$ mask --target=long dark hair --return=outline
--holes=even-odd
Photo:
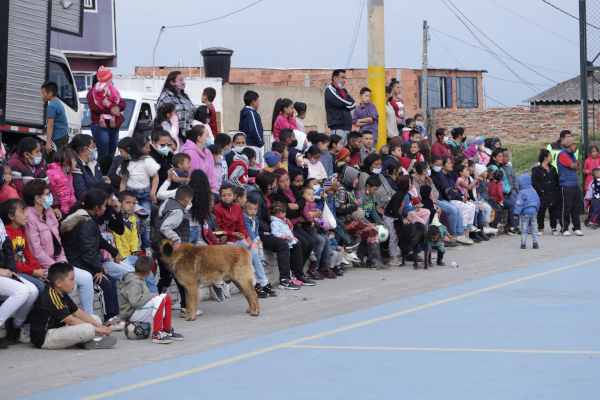
[[[503,153],[504,149],[500,148],[497,148],[492,151],[492,152],[489,163],[488,162],[488,167],[493,165],[499,168],[501,168],[504,166],[502,165],[498,165],[498,164],[495,159],[496,156],[497,158],[497,155]]]
[[[279,114],[282,114],[284,109],[288,107],[293,104],[292,100],[291,100],[287,98],[281,98],[276,101],[273,112],[272,121],[272,131],[274,126],[275,121]]]
[[[171,113],[176,110],[175,106],[171,103],[165,103],[159,107],[157,111],[156,117],[154,121],[154,131],[157,131],[165,129],[161,126],[162,122],[169,122],[167,115]]]
[[[88,191],[82,198],[71,207],[69,211],[69,215],[70,215],[81,209],[84,209],[88,211],[100,206],[106,202],[108,198],[108,196],[105,192],[98,189],[93,188]]]
[[[202,170],[196,169],[190,175],[190,181],[188,185],[193,190],[193,199],[192,206],[189,212],[191,218],[201,224],[208,220],[210,215],[210,197],[213,196],[207,175]]]
[[[372,171],[370,169],[371,165],[376,161],[380,159],[379,155],[375,153],[370,153],[364,160],[361,169],[362,172],[366,172],[372,175]]]
[[[134,139],[130,137],[125,137],[119,141],[117,147],[124,150],[131,156],[131,161],[138,161],[148,157],[147,153],[142,150]],[[128,167],[130,162],[130,159],[124,159],[121,164],[120,172],[119,176],[123,179],[128,179],[129,175]]]
[[[209,107],[208,107],[204,105],[198,107],[194,115],[194,119],[202,123],[202,124],[206,124],[207,119],[211,117],[212,116],[212,112]]]
[[[182,75],[182,72],[177,70],[178,71],[173,71],[169,73],[163,86],[163,91],[167,90],[171,91],[174,95],[178,97],[182,96],[188,99],[189,99],[188,95],[186,94],[184,90],[182,90],[178,92],[178,89],[170,82],[175,80],[179,75]]]
[[[263,194],[265,195],[269,193],[269,190],[268,185],[271,184],[277,179],[277,175],[273,173],[267,171],[263,171],[257,175],[255,182],[259,187]]]

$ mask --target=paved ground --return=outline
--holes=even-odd
[[[600,233],[588,231],[584,238],[541,237],[539,251],[518,249],[519,238],[504,236],[462,251],[450,250],[445,260],[459,262],[460,268],[436,267],[428,271],[399,268],[384,272],[357,269],[336,280],[321,282],[315,287],[280,294],[278,298],[261,300],[261,315],[257,318],[246,316],[240,295],[221,303],[209,302],[201,304],[205,314],[193,323],[176,319],[176,328],[186,335],[186,341],[165,346],[125,340],[121,333],[118,349],[90,352],[75,349],[49,353],[22,345],[1,352],[0,374],[1,398],[33,398],[79,398],[102,394],[116,398],[161,397],[170,394],[185,398],[262,398],[273,388],[291,398],[343,398],[382,396],[386,398],[595,398],[598,386],[590,374],[597,370],[600,347],[595,334],[598,329],[600,251],[595,251]]]

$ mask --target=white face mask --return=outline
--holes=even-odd
[[[189,211],[192,207],[192,203],[188,204],[185,208],[185,212],[189,212]]]

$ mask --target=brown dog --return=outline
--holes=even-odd
[[[182,315],[187,321],[195,320],[199,300],[198,291],[200,284],[214,284],[224,280],[231,280],[244,295],[249,305],[247,312],[254,316],[259,316],[258,296],[255,291],[253,282],[254,276],[251,252],[242,246],[234,245],[204,246],[196,246],[192,244],[182,244],[176,252],[173,251],[173,242],[168,239],[152,243],[152,249],[155,254],[159,255],[165,265],[177,280],[185,289],[187,308]]]

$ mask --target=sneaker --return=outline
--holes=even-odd
[[[315,282],[310,279],[309,278],[305,276],[302,276],[297,280],[300,281],[303,286],[315,286]]]
[[[518,235],[518,231],[517,228],[512,228],[512,227],[508,230],[507,234],[513,236]]]
[[[401,264],[401,260],[397,258],[396,259],[392,259],[388,264],[390,266],[400,266]]]
[[[153,343],[166,344],[172,343],[173,340],[169,335],[162,331],[160,331],[155,334],[152,335],[152,339],[151,340]]]
[[[310,277],[311,278],[315,280],[323,280],[324,278],[319,272],[317,269],[313,268],[309,268],[307,271],[307,273]]]
[[[212,294],[213,299],[214,299],[220,302],[224,300],[225,298],[223,289],[218,287],[215,285],[211,285],[210,289]]]
[[[254,288],[255,288],[255,291],[259,299],[260,298],[265,298],[269,297],[269,294],[264,291],[261,287],[260,284],[257,283]]]
[[[525,244],[521,244],[520,248],[522,249],[526,249],[526,245]]]
[[[466,245],[470,245],[473,244],[473,241],[465,236],[459,236],[456,238],[456,242],[460,244]]]
[[[352,243],[347,246],[344,248],[346,252],[353,252],[357,249],[360,244],[360,241],[355,242],[357,243]]]
[[[474,226],[471,227],[471,232],[475,232],[475,233],[480,231],[480,229],[478,227]]]
[[[262,287],[262,290],[266,293],[271,297],[277,297],[277,292],[273,290],[271,285],[269,284],[265,285],[267,286]]]
[[[332,270],[336,276],[342,276],[344,275],[344,271],[340,268],[338,267],[334,267]]]
[[[345,255],[345,257],[348,261],[353,262],[360,262],[360,258],[357,256],[355,252],[346,252]]]
[[[562,232],[562,235],[565,236],[571,236],[571,233],[567,230],[566,230]]]
[[[538,244],[534,244],[533,247],[533,249],[539,249],[539,245]]]
[[[538,229],[537,236],[543,236],[543,231],[539,231]]]
[[[445,247],[450,248],[454,247],[458,247],[460,245],[453,241],[444,241],[444,243]]]
[[[295,284],[298,286],[302,286],[302,282],[300,280],[293,278],[289,279]]]
[[[176,332],[175,332],[173,328],[170,329],[163,332],[168,335],[172,340],[177,341],[182,341],[184,340],[184,336]]]
[[[493,235],[497,234],[498,230],[494,228],[489,227],[485,227],[484,226],[483,231],[486,235]]]
[[[21,329],[19,328],[14,327],[13,322],[14,324],[14,320],[13,318],[9,318],[8,320],[7,318],[5,325],[6,331],[6,335],[5,339],[8,344],[11,345],[15,345],[19,343],[19,338]]]
[[[336,279],[337,277],[337,276],[331,269],[327,268],[324,268],[320,270],[321,274],[326,278],[331,279]]]
[[[117,342],[117,338],[114,336],[105,336],[101,337],[97,337],[83,344],[83,348],[87,350],[103,349],[107,349],[115,346]]]
[[[172,310],[179,310],[181,309],[181,305],[180,301],[178,301],[172,304]]]
[[[199,309],[197,309],[196,314],[196,316],[201,316],[203,313],[203,311]],[[186,308],[181,308],[181,313],[185,313],[186,312]]]
[[[582,231],[578,229],[573,232],[576,236],[582,236],[584,235]]]
[[[289,279],[280,279],[279,286],[280,289],[294,290],[298,290],[301,288]]]
[[[315,261],[316,263],[317,260],[315,255],[314,252],[311,252],[309,259],[312,261]]]
[[[104,325],[109,328],[112,332],[122,331],[124,328],[124,322],[119,320],[116,315],[115,317],[109,319]]]
[[[552,235],[555,236],[559,236],[559,232],[555,229],[552,229]]]
[[[231,296],[230,288],[230,284],[225,282],[222,286],[223,291],[224,295],[226,298],[230,298]]]
[[[341,262],[342,262],[343,265],[350,265],[350,262],[344,257],[343,257]]]

